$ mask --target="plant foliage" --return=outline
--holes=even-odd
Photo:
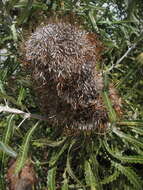
[[[7,171],[9,161],[11,157],[17,158],[17,163],[16,172],[19,173],[28,158],[31,157],[35,166],[39,180],[37,185],[39,190],[43,190],[47,188],[51,190],[60,189],[65,190],[72,189],[83,190],[87,189],[96,190],[106,190],[110,189],[117,190],[139,190],[143,189],[143,108],[143,102],[142,100],[143,90],[143,5],[142,0],[96,0],[56,0],[41,1],[37,0],[2,0],[0,3],[0,100],[0,106],[7,106],[19,109],[23,111],[41,115],[30,79],[30,71],[26,72],[23,65],[26,64],[21,54],[20,45],[27,35],[36,25],[44,19],[48,19],[50,14],[62,12],[66,13],[73,12],[83,19],[85,27],[89,30],[97,33],[105,48],[102,57],[101,64],[101,68],[106,79],[104,83],[113,83],[118,90],[122,98],[123,116],[119,118],[116,114],[109,97],[108,88],[104,89],[103,96],[110,120],[109,128],[104,134],[88,133],[83,130],[79,135],[65,134],[60,128],[52,128],[44,121],[35,124],[35,119],[28,119],[16,114],[6,113],[0,109],[0,166],[1,170],[0,175],[0,189],[5,190],[7,185],[4,177]]]

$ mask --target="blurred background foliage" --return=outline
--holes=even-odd
[[[109,130],[104,134],[96,134],[88,135],[83,132],[76,137],[71,134],[65,135],[60,128],[52,128],[43,121],[37,123],[37,119],[27,119],[19,115],[1,112],[0,117],[0,189],[5,190],[7,185],[6,184],[5,175],[7,171],[9,161],[12,157],[17,159],[17,166],[16,171],[19,172],[24,165],[27,158],[31,157],[38,177],[36,188],[42,190],[48,189],[49,190],[60,189],[64,190],[71,189],[83,190],[85,189],[98,190],[107,189],[119,190],[123,189],[126,190],[143,189],[143,114],[143,103],[142,99],[143,93],[143,5],[142,0],[58,0],[0,0],[0,106],[8,106],[32,113],[40,114],[37,103],[38,101],[32,89],[32,84],[30,78],[30,72],[26,73],[23,65],[24,59],[21,54],[20,45],[30,31],[34,29],[40,22],[49,18],[50,14],[57,14],[61,12],[65,14],[72,12],[82,18],[84,26],[89,30],[98,34],[104,46],[104,50],[100,65],[106,80],[105,82],[112,82],[119,92],[122,98],[124,114],[122,119],[113,122]],[[108,98],[106,100],[109,105],[109,113],[112,114],[113,109]]]

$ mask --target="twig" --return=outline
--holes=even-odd
[[[142,39],[143,31],[142,30],[140,36],[139,36],[137,41],[135,42],[137,43],[135,43],[130,47],[128,49],[124,54],[118,61],[117,59],[117,62],[111,66],[108,70],[108,72],[112,70],[112,69],[117,67],[124,59],[125,58],[126,58],[133,49],[137,46],[138,42],[140,42]]]
[[[112,69],[117,67],[123,60],[126,56],[127,57],[130,52],[136,47],[137,43],[134,44],[129,48],[128,49],[122,57],[118,60],[117,61],[116,63],[111,66],[108,70],[108,72],[112,70]]]
[[[16,114],[23,115],[25,119],[26,118],[27,119],[28,118],[32,118],[40,120],[45,120],[46,121],[54,117],[55,116],[49,117],[45,117],[40,115],[29,113],[24,112],[18,109],[7,107],[9,106],[0,106],[0,112],[6,112]]]
[[[116,63],[115,65],[117,65],[121,62],[122,62],[123,59],[128,56],[129,53],[136,47],[137,43],[136,43],[132,45],[125,53]]]

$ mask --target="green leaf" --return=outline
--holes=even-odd
[[[30,141],[35,130],[39,124],[39,122],[37,122],[26,134],[26,135],[20,148],[20,152],[18,156],[16,165],[15,172],[16,174],[20,172],[24,165],[28,157],[28,153]]]
[[[85,170],[85,178],[87,186],[89,186],[91,190],[98,190],[99,189],[99,185],[96,178],[96,174],[95,173],[93,174],[90,163],[87,161],[85,161],[84,172]]]
[[[140,147],[141,148],[143,148],[143,142],[140,141],[136,139],[132,136],[122,132],[118,130],[114,127],[113,129],[112,129],[114,133],[122,139],[123,139],[133,144],[134,146],[134,144]]]
[[[14,127],[13,128],[14,123],[14,119],[15,115],[10,115],[7,119],[7,127],[6,125],[5,130],[3,136],[3,140],[4,144],[8,144],[6,145],[10,144],[10,139],[12,135]],[[5,153],[6,152],[3,152],[2,157],[2,164],[5,165],[6,164]]]
[[[123,162],[132,163],[139,163],[143,164],[143,156],[141,155],[127,156],[123,156],[119,153],[121,152],[114,151],[111,149],[110,149],[108,144],[106,140],[104,140],[103,143],[105,148],[110,155],[115,158]]]
[[[129,21],[137,22],[138,24],[139,21],[137,17],[137,13],[138,9],[137,11],[137,5],[136,1],[132,0],[126,2],[128,2],[127,16],[127,19],[131,20]]]
[[[143,135],[143,129],[138,128],[134,128],[131,130],[137,134]]]
[[[28,0],[27,2],[23,2],[26,4],[23,4],[23,8],[24,7],[20,16],[18,19],[18,25],[25,23],[26,23],[32,11],[31,12],[32,8],[33,0]]]
[[[0,150],[2,151],[8,155],[15,158],[17,157],[17,153],[10,147],[2,142],[1,140],[0,142]]]
[[[112,48],[117,48],[118,49],[119,48],[116,43],[109,40],[108,41],[104,41],[104,45],[107,47]]]
[[[56,172],[56,167],[54,167],[48,171],[47,181],[48,185],[48,190],[56,190],[56,184],[55,180]]]
[[[21,87],[17,101],[17,102],[20,106],[22,103],[22,101],[25,97],[26,92],[24,88]]]
[[[126,167],[118,163],[113,163],[113,166],[124,175],[125,175],[130,182],[134,187],[136,190],[142,190],[143,185],[142,181],[134,171],[132,168],[128,167]]]
[[[70,144],[66,143],[61,147],[58,147],[60,148],[56,151],[54,151],[49,162],[50,167],[51,166],[55,165],[58,160],[60,157],[62,155],[69,145]]]
[[[143,164],[143,156],[141,155],[135,155],[133,156],[117,156],[117,158],[124,162],[131,163],[138,163]]]
[[[123,127],[121,126],[134,127],[132,126],[141,127],[139,126],[143,127],[143,120],[133,120],[135,121],[131,120],[132,121],[126,120],[128,121],[121,121],[117,122],[117,125]]]
[[[79,185],[85,190],[85,187],[84,186],[76,176],[73,171],[71,167],[70,158],[71,160],[70,153],[72,146],[77,142],[75,141],[77,140],[73,139],[70,145],[68,152],[67,158],[66,169],[70,177]]]
[[[143,121],[141,120],[137,120],[139,121],[121,121],[116,123],[119,127],[123,127],[122,128],[126,126],[127,127],[131,128],[131,130],[137,134],[143,135]]]
[[[0,90],[2,93],[6,93],[5,92],[4,86],[1,80],[0,81]]]
[[[111,175],[103,179],[100,183],[103,184],[107,184],[111,183],[117,179],[119,177],[120,173],[119,171],[115,170],[115,172]]]
[[[59,141],[53,141],[46,138],[34,140],[33,142],[33,146],[34,145],[39,147],[44,146],[57,147],[61,145],[65,142],[66,138],[67,137],[63,137],[63,139]]]
[[[61,190],[68,190],[69,189],[68,186],[68,179],[66,177],[63,182],[63,184]]]
[[[15,115],[10,115],[8,118],[8,122],[7,120],[8,123],[7,128],[6,126],[5,131],[3,135],[3,142],[7,144],[9,144],[10,138],[13,130],[14,120]]]
[[[93,26],[94,29],[96,29],[94,30],[98,32],[99,30],[98,29],[98,25],[97,27],[96,21],[94,17],[94,11],[96,10],[92,9],[89,11],[89,17]]]
[[[11,28],[13,39],[15,42],[18,40],[17,33],[15,25],[17,23],[13,23],[10,28]]]
[[[110,99],[107,91],[103,91],[103,100],[107,109],[110,122],[113,123],[115,123],[117,120],[117,118],[115,110],[114,110]]]
[[[65,170],[63,174],[63,177],[64,181],[63,179],[62,184],[63,184],[61,190],[68,190],[69,189],[68,186],[69,188],[68,181],[69,181],[66,174],[67,174],[66,167]]]
[[[141,52],[137,57],[136,59],[138,63],[142,66],[143,64],[143,52]]]
[[[82,187],[83,187],[84,190],[85,190],[85,187],[84,186],[81,182],[76,176],[73,171],[71,167],[70,160],[70,159],[69,155],[68,155],[66,167],[67,167],[67,171],[69,175],[76,183]]]
[[[0,97],[6,99],[15,105],[20,106],[20,107],[25,108],[25,106],[23,105],[18,104],[16,100],[14,100],[16,99],[12,97],[7,95],[4,93],[0,92]]]

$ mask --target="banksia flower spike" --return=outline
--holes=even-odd
[[[54,126],[61,126],[76,129],[94,130],[99,128],[101,125],[106,128],[108,121],[107,112],[103,102],[101,94],[104,87],[102,73],[97,68],[102,48],[101,42],[97,39],[97,35],[87,31],[69,22],[61,22],[60,20],[56,22],[51,22],[43,26],[38,27],[34,33],[32,33],[25,43],[25,56],[27,61],[30,62],[30,67],[35,86],[35,90],[38,95],[42,111],[50,118],[49,123]]]

